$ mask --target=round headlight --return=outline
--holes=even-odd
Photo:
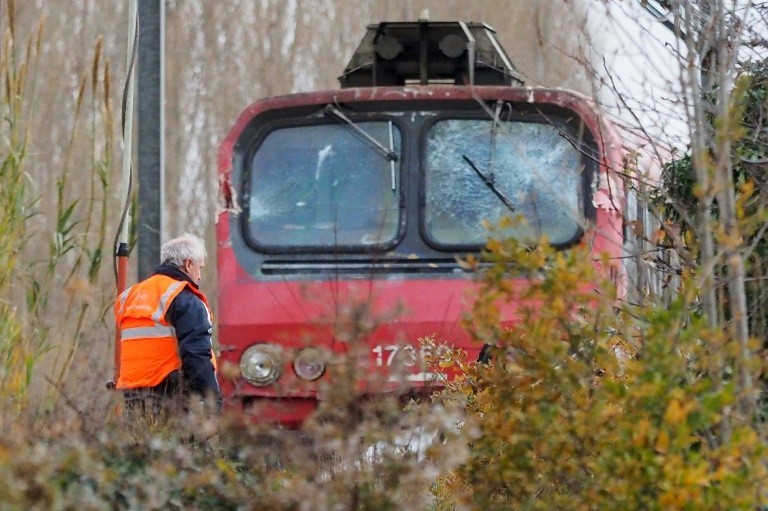
[[[279,348],[275,346],[267,344],[258,344],[248,348],[243,354],[240,361],[240,368],[242,376],[249,382],[255,385],[264,386],[274,383],[280,376],[282,372],[282,356]]]
[[[313,381],[318,379],[324,373],[326,366],[325,358],[323,354],[320,350],[313,348],[307,348],[300,351],[295,358],[293,364],[294,371],[299,378],[308,381]]]

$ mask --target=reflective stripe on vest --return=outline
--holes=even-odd
[[[154,338],[175,337],[175,331],[174,327],[158,324],[156,326],[150,327],[142,327],[126,328],[121,331],[121,341],[142,338]]]
[[[176,296],[182,287],[183,288],[187,283],[178,280],[176,283],[170,285],[166,291],[166,292],[161,295],[158,306],[154,313],[152,314],[152,318],[157,324],[163,319],[166,308],[169,304],[169,299]]]

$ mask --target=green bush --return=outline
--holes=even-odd
[[[436,491],[444,510],[459,502],[473,509],[588,509],[593,510],[754,509],[765,504],[765,442],[758,424],[740,412],[739,397],[757,389],[738,389],[732,376],[738,363],[736,347],[721,331],[706,330],[701,320],[690,313],[694,294],[684,290],[669,308],[618,308],[610,281],[600,279],[593,269],[590,253],[581,248],[559,253],[543,245],[529,251],[512,241],[490,243],[488,257],[495,265],[485,274],[482,291],[468,324],[476,339],[497,345],[497,355],[491,365],[465,365],[466,376],[451,384],[444,399],[466,399],[468,415],[463,429],[473,433],[470,459],[442,479]],[[499,309],[510,302],[523,304],[519,310],[521,321],[507,328],[499,328]],[[535,276],[528,286],[511,278],[520,272]]]

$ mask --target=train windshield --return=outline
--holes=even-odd
[[[526,241],[532,241],[545,236],[554,244],[566,244],[579,235],[583,209],[582,173],[584,164],[583,155],[567,136],[563,128],[542,122],[500,121],[469,119],[446,119],[433,123],[428,132],[426,150],[424,232],[433,244],[447,246],[481,244],[487,240],[488,232],[482,225],[484,220],[496,223],[504,216],[516,218],[511,227],[501,234]]]
[[[394,161],[386,157],[384,151],[400,155],[401,136],[396,126],[389,122],[357,122],[353,127],[343,124],[327,124],[281,128],[270,132],[255,152],[251,161],[248,194],[248,230],[250,239],[263,248],[286,248],[319,250],[343,247],[367,247],[386,246],[396,239],[400,222],[400,158]]]

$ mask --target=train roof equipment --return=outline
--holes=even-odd
[[[342,88],[442,84],[473,85],[523,86],[524,81],[497,40],[495,30],[483,23],[453,21],[437,22],[421,20],[416,22],[385,22],[369,25],[366,33],[339,79]]]

